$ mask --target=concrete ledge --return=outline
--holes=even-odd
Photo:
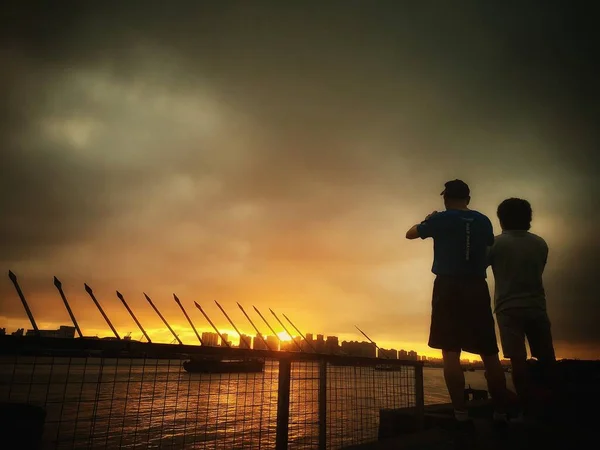
[[[43,432],[46,413],[44,409],[34,405],[22,403],[14,403],[2,402],[0,405],[0,434],[4,445],[8,444],[7,448],[11,448],[23,450],[28,450],[40,448]]]

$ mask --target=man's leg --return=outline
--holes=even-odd
[[[529,383],[526,388],[530,392],[529,397],[530,408],[534,413],[538,413],[544,416],[551,414],[555,403],[552,399],[561,393],[562,387],[558,379],[556,367],[556,360],[551,331],[551,326],[546,312],[542,310],[532,310],[526,323],[525,331],[533,357],[537,358],[539,366],[541,370],[541,377],[537,383]],[[529,371],[524,375],[529,377]]]
[[[506,380],[504,371],[501,365],[498,353],[494,354],[486,355],[481,355],[481,357],[485,367],[488,389],[494,403],[495,410],[500,413],[505,413],[508,406],[508,393],[506,385]]]
[[[542,369],[542,374],[545,384],[549,387],[555,387],[555,366],[556,360],[551,331],[551,325],[546,312],[542,310],[532,310],[525,327],[525,333],[529,342],[532,355],[537,359]]]
[[[464,373],[460,364],[461,347],[460,343],[462,330],[459,313],[457,313],[457,303],[462,297],[457,293],[456,280],[449,277],[437,277],[434,283],[432,306],[432,316],[429,340],[429,347],[442,350],[444,366],[444,377],[455,412],[456,419],[460,421],[468,421],[468,414],[465,406],[464,393],[465,382]]]
[[[527,364],[526,356],[516,356],[510,358],[512,369],[512,379],[523,410],[525,413],[529,410],[531,399],[531,384],[529,378],[529,370]]]
[[[467,417],[464,395],[465,383],[465,377],[460,362],[461,352],[442,350],[444,370],[444,377],[455,412],[457,412],[457,419],[460,419],[461,412],[465,412],[465,417]]]
[[[527,364],[527,353],[525,343],[524,320],[525,309],[509,310],[497,313],[496,317],[499,330],[504,357],[511,359],[512,373],[512,379],[523,410],[526,410],[530,400],[530,394],[529,371]]]

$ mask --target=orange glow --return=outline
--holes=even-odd
[[[292,339],[292,338],[287,332],[283,331],[282,331],[278,333],[278,337],[282,340],[280,341],[291,341]]]

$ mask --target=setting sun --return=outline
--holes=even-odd
[[[292,339],[292,338],[286,331],[282,331],[278,333],[277,334],[281,341],[291,341]]]

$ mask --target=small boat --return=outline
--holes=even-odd
[[[379,364],[374,367],[375,370],[380,371],[394,371],[399,372],[397,371],[402,371],[402,366],[400,365],[386,364]]]
[[[183,362],[183,368],[190,373],[254,373],[263,372],[264,368],[264,361],[258,359],[238,360],[197,359],[192,358],[188,361]]]

